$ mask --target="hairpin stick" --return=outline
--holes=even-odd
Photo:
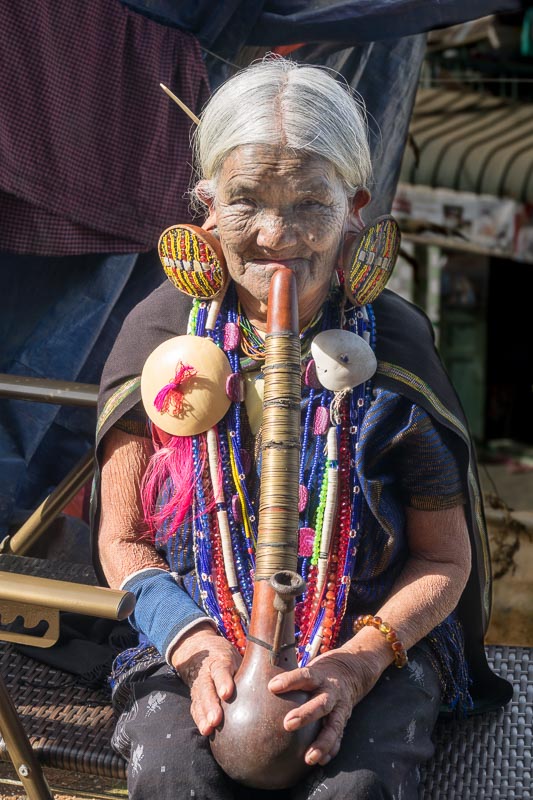
[[[200,123],[200,119],[188,108],[186,104],[182,101],[167,87],[164,84],[160,83],[160,86],[167,95],[185,112],[194,123],[198,125]]]

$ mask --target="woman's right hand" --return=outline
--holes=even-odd
[[[217,632],[210,623],[199,623],[180,639],[170,656],[171,663],[191,691],[191,714],[201,734],[210,735],[223,720],[223,713],[220,701],[229,699],[234,691],[234,676],[241,662],[241,656],[235,647]]]

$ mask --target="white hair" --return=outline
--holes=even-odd
[[[343,182],[348,196],[353,195],[358,188],[366,185],[370,177],[371,167],[365,111],[362,102],[356,100],[348,86],[339,82],[324,68],[299,64],[280,57],[268,58],[241,71],[220,86],[210,99],[202,114],[200,123],[194,134],[194,148],[197,172],[200,178],[208,181],[208,193],[214,196],[218,174],[225,159],[234,148],[245,145],[279,145],[323,158],[332,163]]]

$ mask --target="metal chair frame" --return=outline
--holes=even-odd
[[[118,620],[125,619],[133,611],[134,599],[131,593],[33,576],[3,572],[0,584],[0,619],[5,625],[21,617],[28,628],[40,621],[47,623],[46,633],[38,637],[0,629],[0,641],[8,641],[42,647],[51,647],[59,638],[59,611],[67,611]],[[94,455],[92,450],[80,460],[56,488],[40,505],[14,535],[6,537],[0,544],[0,554],[25,556],[70,501],[92,476],[94,469]],[[30,800],[54,800],[40,764],[36,757],[3,678],[0,673],[0,730],[13,766]],[[43,380],[0,374],[0,397],[67,405],[96,406],[98,387],[90,384],[69,383],[62,381]]]

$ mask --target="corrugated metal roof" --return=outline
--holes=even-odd
[[[522,203],[533,203],[533,104],[513,103],[507,99],[476,93],[427,88],[419,90],[410,127],[410,139],[403,158],[400,182],[453,189],[458,191],[512,198]]]

